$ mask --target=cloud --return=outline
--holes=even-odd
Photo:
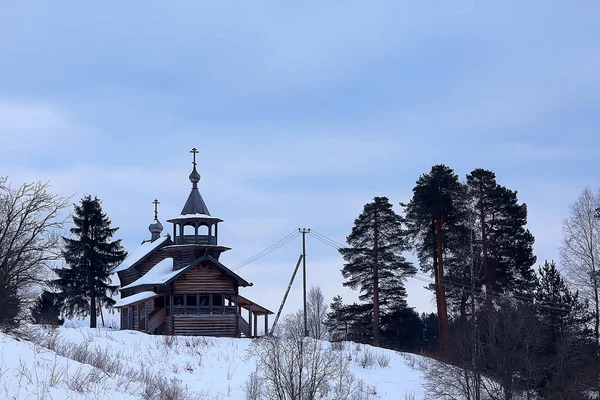
[[[7,156],[19,151],[21,155],[43,152],[48,147],[52,148],[57,145],[57,141],[68,140],[74,133],[77,127],[66,112],[55,105],[39,102],[22,102],[14,99],[0,98],[0,135],[3,139],[0,149],[0,154]]]
[[[594,156],[600,149],[597,134],[596,98],[600,87],[596,13],[572,7],[530,3],[486,5],[470,1],[433,7],[390,2],[373,5],[362,2],[283,4],[201,4],[182,1],[164,7],[154,3],[124,3],[117,8],[75,2],[32,7],[12,3],[0,17],[0,136],[0,170],[15,182],[50,179],[53,190],[77,199],[87,193],[98,194],[129,250],[147,236],[154,197],[161,201],[160,216],[168,232],[167,218],[179,213],[189,192],[190,146],[199,147],[200,189],[212,213],[224,219],[219,238],[234,249],[222,255],[227,265],[234,265],[260,251],[297,227],[310,226],[342,243],[363,206],[376,195],[387,195],[394,205],[409,199],[415,180],[435,163],[448,163],[462,177],[476,166],[495,170],[500,183],[519,191],[520,199],[528,203],[531,228],[537,239],[536,252],[542,259],[554,253],[560,239],[559,225],[568,204],[585,184],[598,184]],[[298,253],[297,242],[246,268],[257,284],[248,291],[277,306]],[[315,243],[310,246],[310,277],[327,286],[327,297],[340,289],[340,262],[333,250]],[[410,303],[424,310],[433,308],[430,293],[409,283]]]

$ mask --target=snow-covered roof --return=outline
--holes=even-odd
[[[147,242],[143,244],[137,249],[131,253],[129,255],[121,264],[112,269],[111,273],[114,273],[126,270],[132,266],[137,263],[147,255],[164,243],[168,238],[168,236],[164,236],[152,242]]]
[[[150,299],[159,296],[155,292],[149,291],[144,291],[121,299],[116,302],[114,306],[117,308],[126,306]]]
[[[173,258],[166,258],[158,263],[153,267],[145,274],[140,278],[133,282],[121,288],[122,289],[127,289],[135,287],[142,285],[153,285],[162,284],[166,282],[180,271],[173,271]]]
[[[168,222],[181,220],[190,219],[204,219],[211,220],[222,221],[221,219],[207,214],[199,213],[194,213],[192,214],[182,214],[176,217],[167,220]]]

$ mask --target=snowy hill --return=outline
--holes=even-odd
[[[256,358],[250,354],[252,339],[151,336],[141,332],[62,327],[55,329],[34,329],[37,333],[33,339],[37,344],[0,334],[0,399],[122,399],[156,398],[161,390],[179,391],[179,398],[202,399],[246,399],[246,385],[256,366]],[[366,393],[362,398],[385,399],[424,399],[421,374],[414,367],[417,356],[351,343],[344,343],[342,353],[349,361],[349,369]]]

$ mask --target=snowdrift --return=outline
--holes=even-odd
[[[246,384],[256,367],[256,360],[248,352],[252,339],[154,336],[138,332],[82,328],[50,328],[34,327],[34,342],[16,339],[0,333],[0,399],[127,399],[156,398],[163,390],[179,391],[180,398],[201,399],[246,399]],[[369,388],[369,399],[424,399],[422,376],[415,366],[420,357],[353,343],[342,343],[350,360],[350,371]]]

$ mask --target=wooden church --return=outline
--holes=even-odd
[[[114,306],[120,310],[121,329],[144,331],[155,334],[245,337],[258,336],[258,316],[264,317],[264,332],[268,332],[268,316],[272,312],[241,295],[240,288],[253,286],[219,261],[220,254],[231,249],[220,245],[218,239],[218,224],[224,221],[211,215],[198,189],[201,174],[197,173],[195,156],[199,152],[193,148],[193,169],[189,177],[192,184],[191,192],[179,216],[167,220],[172,226],[172,235],[160,236],[164,228],[158,219],[157,206],[159,201],[155,200],[154,222],[150,225],[151,239],[144,241],[140,247],[131,253],[125,261],[111,271],[117,273],[121,284],[121,298]]]

